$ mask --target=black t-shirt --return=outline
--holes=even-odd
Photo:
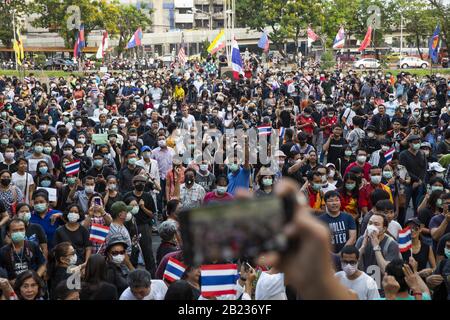
[[[124,199],[127,199],[128,197],[132,197],[136,198],[138,203],[139,203],[141,199],[144,200],[144,204],[146,208],[154,213],[156,212],[156,209],[155,204],[152,197],[150,193],[146,192],[143,192],[141,196],[136,196],[133,192],[129,192],[124,195]],[[136,223],[137,225],[150,224],[152,219],[140,208],[139,207],[139,212],[135,215]]]
[[[55,233],[54,240],[54,244],[56,245],[62,242],[70,242],[74,248],[77,255],[77,265],[83,263],[85,259],[85,255],[86,249],[92,245],[89,239],[90,236],[88,230],[84,227],[80,225],[76,231],[69,231],[65,225],[58,228]]]
[[[281,127],[289,128],[293,123],[293,119],[292,121],[291,116],[293,113],[293,111],[284,110],[280,112],[280,123]]]
[[[281,145],[280,150],[287,156],[289,156],[291,148],[296,144],[292,141],[289,141],[285,143],[286,144]]]
[[[1,163],[0,164],[0,171],[4,170],[8,170],[11,173],[17,172],[18,168],[17,162],[14,163],[9,165],[3,162]]]
[[[109,196],[108,201],[105,205],[105,211],[107,212],[111,212],[111,207],[115,202],[119,201],[123,201],[124,199],[121,193],[119,192],[118,191],[115,197],[113,197]],[[106,192],[102,194],[103,199],[105,198],[106,194]]]
[[[340,158],[344,156],[344,146],[348,144],[346,140],[344,138],[340,137],[340,138],[336,140],[332,137],[331,139],[328,151],[327,159],[327,163],[332,163],[336,165],[338,158]]]
[[[38,245],[47,243],[47,238],[44,230],[42,226],[38,224],[32,223],[31,223],[27,226],[26,231],[26,240],[31,241],[32,241]]]
[[[45,264],[45,259],[40,249],[37,244],[33,242],[25,241],[24,247],[18,254],[13,250],[11,245],[3,246],[0,250],[0,268],[3,268],[7,271],[9,280],[14,279],[21,273],[28,270],[32,270],[37,271],[41,265]]]

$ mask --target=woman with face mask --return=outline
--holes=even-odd
[[[55,290],[57,285],[71,276],[70,269],[74,267],[78,259],[78,257],[74,248],[70,242],[61,242],[55,246],[49,255],[48,264],[48,268],[47,273],[49,280],[49,288],[50,298],[54,300]]]
[[[118,187],[117,177],[113,175],[109,175],[111,176],[107,176],[106,181],[107,182],[105,191],[102,195],[104,200],[105,206],[105,210],[106,212],[110,212],[111,207],[113,203],[119,201],[123,201],[123,195],[119,192]]]
[[[90,235],[88,230],[79,223],[84,219],[84,215],[81,210],[77,205],[70,205],[67,209],[63,216],[63,220],[67,223],[57,229],[55,233],[54,241],[55,245],[56,245],[62,242],[68,242],[72,245],[75,250],[77,258],[75,265],[79,265],[85,263],[91,254],[91,244],[89,240]]]
[[[355,221],[358,221],[359,217],[358,202],[359,190],[360,186],[359,183],[360,179],[358,179],[355,174],[349,173],[344,176],[344,180],[342,185],[339,191],[341,203],[341,211],[347,212],[347,213],[351,214]],[[357,228],[359,225],[357,223]]]
[[[254,194],[258,197],[267,196],[273,194],[274,176],[274,174],[270,168],[262,167],[259,172],[258,175],[259,175],[258,180],[259,189]]]
[[[0,200],[5,206],[6,211],[11,215],[14,215],[13,209],[16,204],[23,201],[23,194],[21,190],[15,185],[11,184],[12,176],[9,170],[2,170],[0,173]]]
[[[88,202],[88,209],[84,219],[81,224],[88,230],[92,229],[91,228],[92,224],[97,224],[105,226],[109,226],[112,222],[112,218],[110,214],[106,212],[104,205],[105,202],[99,193],[94,192],[90,196]],[[92,252],[97,254],[101,247],[101,244],[96,242],[92,244]]]

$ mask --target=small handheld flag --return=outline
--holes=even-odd
[[[236,40],[237,39],[233,39],[232,46],[232,57],[231,55],[232,64],[233,76],[235,80],[239,80],[239,75],[244,73],[243,72],[243,66],[239,48],[238,44]]]
[[[411,249],[412,249],[411,229],[408,227],[405,228],[399,231],[398,235],[398,239],[399,249],[401,253],[405,252]]]
[[[285,133],[285,129],[284,127],[280,127],[279,132],[279,137],[282,139],[284,139]]]
[[[267,52],[269,50],[270,42],[269,44],[269,39],[266,33],[263,33],[261,36],[261,37],[258,42],[258,47],[262,49],[263,49],[264,52]]]
[[[207,297],[212,297],[224,295],[236,295],[236,284],[238,275],[237,264],[219,264],[217,265],[205,265],[201,266],[201,292],[202,296]]]
[[[388,163],[392,161],[394,153],[395,153],[395,148],[393,147],[391,148],[387,151],[386,152],[384,155],[384,157],[386,161],[386,163]]]
[[[435,63],[439,62],[438,61],[438,57],[440,38],[439,40],[440,29],[439,25],[437,25],[432,37],[430,38],[429,43],[429,53],[431,60]]]
[[[258,129],[258,135],[261,136],[269,136],[271,135],[272,127],[268,125],[262,125],[257,127]]]
[[[340,49],[344,47],[345,41],[345,32],[344,27],[341,27],[338,32],[334,40],[333,45],[333,49]]]
[[[75,161],[68,163],[65,168],[66,175],[73,175],[77,174],[80,170],[80,162],[79,160],[75,160]]]
[[[168,261],[166,267],[163,277],[163,278],[169,282],[173,282],[179,280],[180,280],[186,269],[185,265],[179,261],[171,257]]]
[[[92,224],[91,227],[89,240],[96,243],[102,244],[104,243],[109,232],[109,227],[103,225],[97,224]]]

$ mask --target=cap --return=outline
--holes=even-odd
[[[431,144],[428,142],[422,142],[421,147],[420,145],[421,148],[426,147],[431,149]]]
[[[145,152],[146,151],[151,151],[151,148],[148,146],[146,145],[141,148],[141,153]]]
[[[446,169],[443,167],[442,167],[440,163],[436,162],[433,162],[429,164],[428,172],[429,171],[444,172]]]
[[[113,245],[122,244],[126,250],[128,246],[127,241],[127,240],[123,235],[119,233],[114,233],[106,242],[106,251],[108,251]]]
[[[409,142],[417,140],[421,140],[420,136],[416,135],[412,135],[408,137],[407,142]]]
[[[278,157],[286,157],[286,155],[283,151],[279,150],[277,150],[276,152],[275,150],[275,155],[273,156]]]
[[[110,210],[112,214],[112,215],[116,216],[122,212],[127,212],[132,210],[132,208],[131,206],[127,206],[123,201],[120,201],[116,202],[112,205]]]
[[[410,218],[409,218],[406,223],[407,225],[411,223],[413,223],[417,225],[418,226],[420,226],[422,223],[418,218],[414,217]]]
[[[325,165],[327,166],[325,167],[331,167],[336,168],[334,164],[333,163],[329,163]]]
[[[138,176],[134,176],[132,180],[133,183],[139,181],[143,182],[147,182],[147,178],[146,177],[141,175],[136,175]]]

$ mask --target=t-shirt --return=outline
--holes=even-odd
[[[221,197],[219,197],[217,196],[215,191],[211,191],[213,192],[208,192],[205,196],[203,202],[205,204],[210,204],[224,202],[228,201],[233,200],[233,196],[229,193],[227,192]]]
[[[168,289],[166,284],[165,284],[163,280],[151,280],[150,294],[145,297],[141,300],[164,300],[167,290]],[[132,293],[130,288],[128,287],[122,294],[119,299],[120,300],[138,300]]]
[[[0,267],[5,269],[7,272],[9,280],[14,279],[21,273],[28,270],[32,270],[37,271],[41,265],[45,264],[46,261],[40,249],[36,243],[32,242],[25,241],[24,246],[19,253],[12,252],[13,249],[11,245],[7,245],[3,246],[0,250]],[[12,255],[13,259],[10,259]]]
[[[228,178],[229,182],[227,192],[233,195],[235,194],[235,192],[238,188],[249,189],[249,182],[251,170],[241,167],[238,173],[237,174],[231,173],[228,174]]]
[[[359,277],[353,280],[348,279],[344,271],[339,271],[335,275],[344,286],[353,291],[358,295],[359,300],[374,300],[380,298],[379,292],[378,291],[377,284],[374,279],[370,277],[370,276],[363,272],[361,274]]]
[[[431,230],[432,229],[437,228],[441,225],[445,218],[446,217],[442,214],[441,214],[434,216],[431,220],[429,226],[430,232]],[[450,233],[450,224],[447,224],[447,226],[443,234],[443,235],[449,233]],[[438,241],[433,240],[433,248],[436,249]]]
[[[402,231],[402,227],[397,221],[393,220],[389,223],[388,227],[388,231],[395,239],[396,241],[398,238],[398,234],[401,229]]]
[[[89,240],[90,236],[88,230],[84,227],[80,225],[78,229],[74,231],[69,230],[66,226],[61,226],[56,230],[54,240],[54,244],[56,245],[62,242],[70,242],[74,248],[77,255],[77,264],[80,264],[84,262],[86,249],[91,246],[91,242]]]
[[[44,230],[41,225],[33,223],[31,223],[27,226],[26,231],[26,240],[34,242],[39,245],[42,244],[46,244],[47,242],[47,238],[45,233]]]
[[[24,196],[24,202],[28,203],[29,196],[28,191],[29,186],[34,185],[34,181],[32,175],[28,173],[21,175],[16,172],[15,171],[12,175],[12,183],[16,185],[22,192]]]
[[[328,151],[327,158],[327,163],[332,163],[336,165],[337,163],[337,159],[343,157],[344,155],[344,146],[348,144],[346,140],[344,138],[340,137],[339,139],[335,140],[333,136],[331,139]]]
[[[155,214],[156,212],[156,208],[152,195],[148,192],[143,192],[141,196],[136,196],[133,191],[125,194],[124,199],[127,199],[128,197],[132,197],[136,198],[137,202],[139,203],[141,199],[144,201],[144,206],[153,213]],[[139,206],[139,210],[138,212],[135,216],[137,225],[150,224],[151,224],[152,218],[150,218]]]
[[[334,253],[338,253],[343,248],[350,237],[350,230],[356,230],[356,224],[353,218],[349,213],[341,212],[337,217],[333,217],[327,213],[323,214],[319,217],[320,220],[328,224],[331,233],[333,249]]]
[[[55,210],[49,210],[46,215],[42,219],[40,215],[35,212],[31,213],[30,223],[35,223],[41,225],[45,232],[47,237],[48,243],[48,247],[49,251],[53,248],[54,244],[54,235],[59,226],[63,224],[62,220],[58,218],[53,225],[51,221],[51,217],[53,214],[57,214],[61,215],[63,214],[59,211]]]

